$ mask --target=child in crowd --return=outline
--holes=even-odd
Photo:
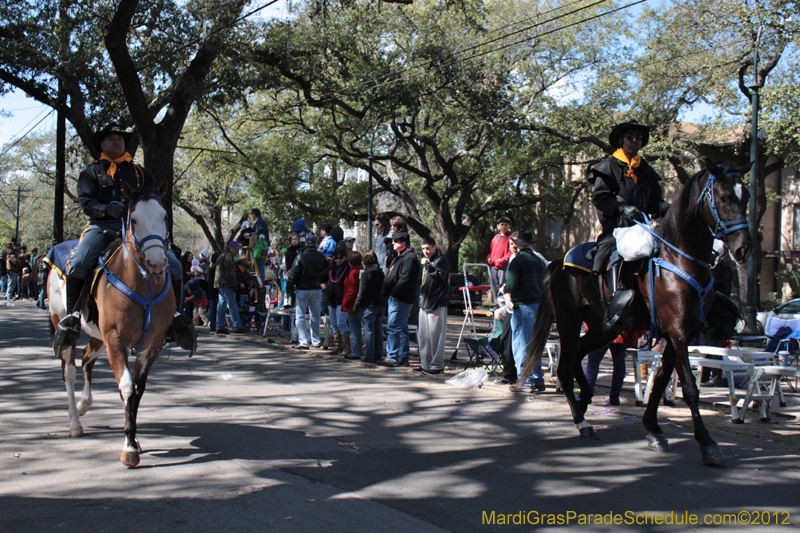
[[[342,302],[344,294],[344,281],[350,267],[346,260],[346,249],[343,244],[334,249],[331,263],[322,275],[321,286],[328,306],[330,326],[334,333],[334,340],[333,353],[347,356],[351,351],[350,337],[347,316],[342,310]]]

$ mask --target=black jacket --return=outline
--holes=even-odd
[[[378,264],[367,265],[361,273],[358,295],[353,307],[355,309],[386,307],[386,300],[382,296],[382,287],[385,277],[382,270]]]
[[[289,288],[294,287],[298,290],[319,290],[321,277],[329,264],[324,255],[315,248],[305,248],[298,256],[288,274],[287,287]]]
[[[322,275],[320,282],[326,284],[325,294],[326,296],[325,301],[327,305],[335,307],[342,304],[344,293],[344,281],[350,266],[347,262],[343,262],[341,265],[337,265],[335,261],[332,261],[325,270]],[[332,281],[337,279],[338,282]]]
[[[623,162],[611,156],[597,163],[591,170],[589,181],[594,187],[592,201],[597,210],[599,220],[603,229],[601,236],[598,241],[612,234],[613,230],[619,226],[620,210],[629,204],[650,215],[660,216],[663,200],[661,187],[659,183],[661,177],[643,160],[638,168],[634,169],[637,181],[625,176],[628,166]]]
[[[413,303],[415,297],[419,297],[419,284],[418,284],[420,269],[420,265],[419,261],[411,248],[406,248],[392,263],[389,272],[384,281],[382,295],[387,298],[390,297],[405,303]]]
[[[423,271],[421,292],[420,307],[423,311],[431,312],[441,307],[446,307],[449,302],[449,261],[438,249],[435,254],[426,265],[422,266]]]
[[[106,210],[112,201],[117,201],[127,206],[129,202],[122,192],[122,183],[127,182],[134,190],[143,185],[156,188],[157,184],[150,172],[139,166],[129,162],[118,164],[114,177],[109,176],[107,172],[111,162],[104,160],[100,160],[88,166],[79,176],[77,187],[78,198],[84,212],[90,219],[91,224],[115,222],[119,220],[107,215]]]

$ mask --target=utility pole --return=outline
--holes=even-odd
[[[52,242],[53,245],[63,242],[64,218],[64,201],[66,165],[65,162],[66,126],[66,122],[62,107],[66,99],[66,92],[61,81],[59,79],[58,99],[59,103],[59,107],[57,115],[57,136],[56,140],[57,144],[56,163],[55,190],[53,219]]]
[[[758,50],[762,27],[758,30],[753,53],[753,83],[749,86],[751,97],[751,139],[750,158],[752,165],[750,171],[750,184],[751,192],[749,206],[749,222],[753,251],[748,258],[747,269],[748,285],[745,312],[745,328],[742,332],[743,336],[756,336],[761,334],[760,325],[757,320],[756,293],[758,289],[756,262],[756,253],[758,233],[757,214],[758,179],[758,127],[759,101],[759,90],[761,86],[759,78],[758,63]]]
[[[19,244],[19,228],[20,210],[20,206],[21,188],[22,187],[18,186],[17,195],[16,211],[15,220],[15,241]]]

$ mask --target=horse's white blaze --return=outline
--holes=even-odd
[[[742,201],[743,193],[743,188],[742,184],[738,183],[737,182],[734,186],[734,191],[736,196],[740,203]]]
[[[159,202],[154,199],[138,202],[134,210],[131,214],[131,220],[136,222],[132,229],[137,240],[141,240],[150,235],[156,235],[164,239],[167,237],[165,224],[166,212]],[[163,265],[163,273],[168,267],[166,251],[161,243],[155,240],[145,242],[142,248],[146,263],[154,265]],[[147,269],[147,264],[142,264],[143,268]]]
[[[119,383],[119,389],[123,399],[126,406],[128,401],[132,397],[134,384],[133,383],[132,377],[128,368],[125,368],[122,376]]]

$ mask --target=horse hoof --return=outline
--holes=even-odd
[[[84,436],[84,431],[82,427],[71,427],[69,433],[70,437],[71,437],[75,438]]]
[[[724,462],[727,458],[721,450],[717,444],[702,448],[701,447],[701,452],[703,460],[703,464],[708,465],[715,465]]]
[[[583,438],[594,438],[594,431],[593,427],[585,427],[579,429],[580,436]]]
[[[140,460],[139,452],[123,451],[120,458],[121,463],[127,467],[134,467],[139,464]]]
[[[768,423],[772,420],[771,419],[770,417],[766,417],[764,418],[760,418],[760,421],[763,423]]]
[[[80,416],[84,416],[88,411],[91,404],[82,400],[78,402],[77,407]]]
[[[665,438],[662,433],[658,435],[654,436],[647,435],[648,448],[653,451],[662,452],[671,452],[671,448],[666,437]]]

